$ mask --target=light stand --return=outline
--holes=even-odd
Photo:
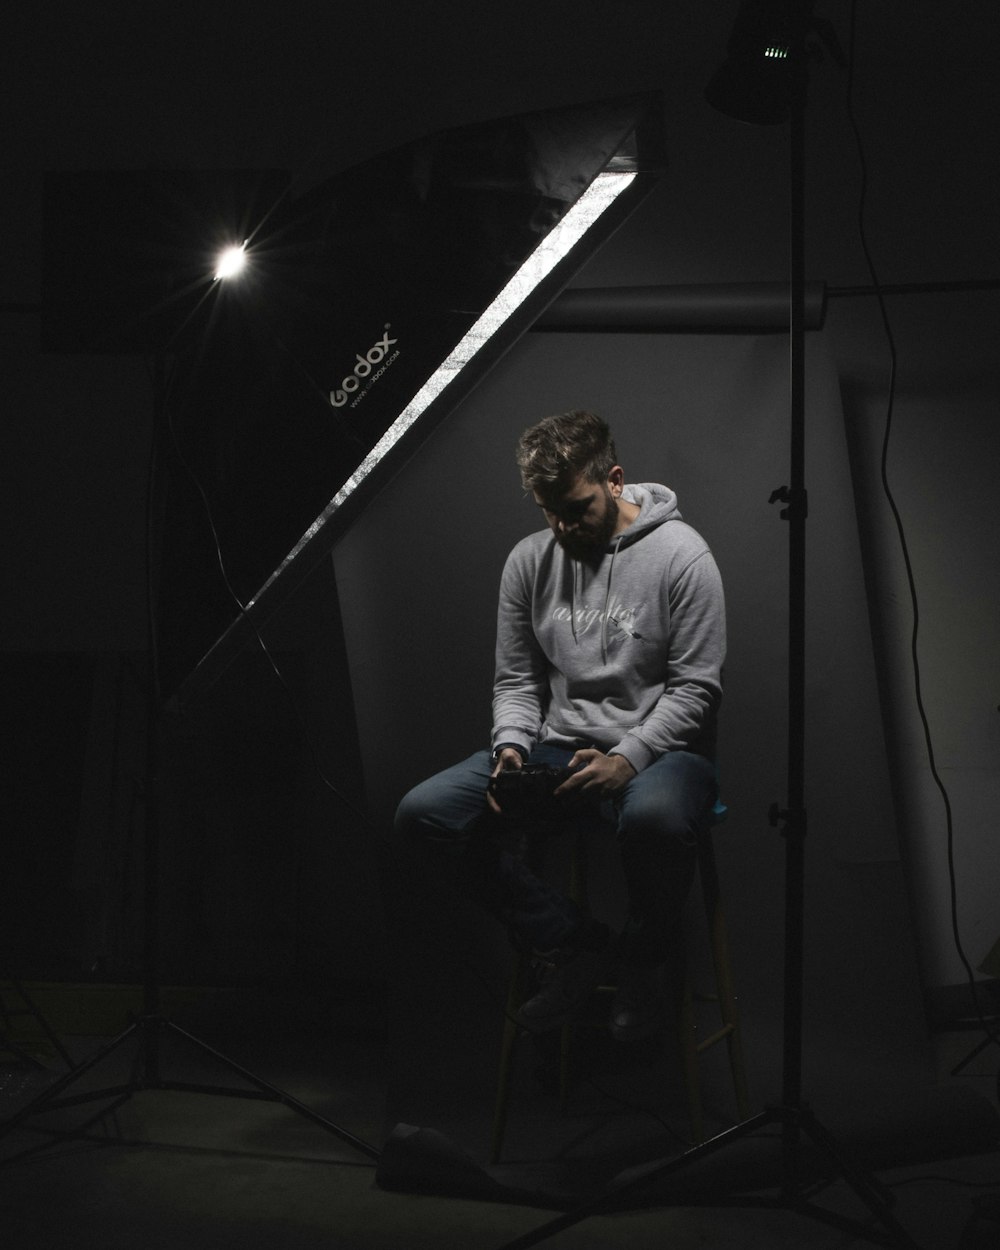
[[[289,181],[277,171],[229,171],[222,175],[104,172],[95,186],[87,176],[57,176],[46,217],[49,252],[60,262],[49,275],[48,350],[135,351],[154,343],[154,423],[147,522],[150,680],[144,835],[144,978],[142,1015],[122,1035],[0,1127],[1,1137],[36,1113],[106,1097],[114,1100],[93,1122],[142,1089],[170,1089],[281,1101],[374,1160],[381,1152],[237,1065],[161,1017],[159,998],[159,892],[157,791],[161,716],[185,710],[218,679],[241,649],[329,551],[370,493],[389,478],[422,436],[460,400],[565,283],[572,272],[653,184],[661,168],[657,98],[648,93],[444,132],[431,169],[426,142],[380,155],[285,204]],[[236,521],[260,520],[295,543],[230,623],[164,705],[158,681],[154,564],[156,465],[168,438],[165,348],[184,330],[167,331],[162,313],[190,303],[205,281],[201,269],[186,287],[190,260],[169,267],[170,299],[146,286],[148,247],[136,231],[135,265],[122,266],[117,228],[122,205],[156,235],[167,197],[215,220],[222,205],[230,232],[238,218],[245,241],[220,257],[217,281],[237,271],[265,221],[281,278],[269,294],[285,323],[305,339],[300,357],[293,357],[277,335],[274,341],[307,376],[313,359],[322,363],[321,377],[342,360],[321,388],[309,377],[310,405],[320,390],[324,415],[341,410],[348,392],[366,401],[358,417],[318,424],[311,414],[297,454],[276,473],[267,456],[276,432],[287,443],[287,425],[264,424],[258,451],[241,466],[252,510],[235,513]],[[174,1033],[254,1086],[253,1092],[167,1081],[160,1074],[160,1041]],[[140,1047],[140,1074],[132,1082],[99,1092],[69,1095],[69,1086],[134,1036]],[[495,152],[504,172],[494,181],[480,179],[485,151]],[[367,234],[386,236],[377,250],[357,243],[356,217]],[[283,488],[294,482],[310,509],[301,516]],[[81,205],[96,246],[79,246]],[[110,279],[96,263],[102,255],[115,258]],[[402,329],[404,345],[376,369]],[[173,252],[188,256],[186,223]],[[535,134],[564,136],[564,143],[538,142]],[[265,479],[268,510],[253,491]],[[344,443],[364,441],[361,461]],[[370,325],[373,338],[354,339],[363,325]],[[319,516],[311,509],[317,497],[326,501]]]
[[[378,1160],[380,1151],[287,1093],[257,1076],[161,1015],[160,982],[160,898],[159,855],[160,833],[159,792],[161,759],[160,742],[163,709],[158,677],[157,613],[154,575],[160,459],[167,433],[167,383],[165,354],[161,350],[153,356],[153,424],[147,502],[147,597],[148,651],[147,732],[144,789],[143,886],[143,980],[141,1013],[123,1032],[0,1125],[1,1138],[33,1117],[63,1108],[99,1101],[107,1103],[97,1113],[71,1131],[38,1126],[55,1140],[79,1138],[93,1125],[114,1112],[137,1093],[148,1090],[183,1092],[281,1103],[371,1159]],[[168,1035],[176,1038],[249,1084],[249,1089],[169,1079],[161,1074],[161,1044]],[[75,1094],[67,1092],[85,1075],[134,1039],[138,1051],[128,1082]],[[0,1159],[0,1165],[23,1159],[50,1144],[44,1142]]]
[[[785,842],[785,884],[783,1065],[781,1102],[672,1159],[641,1168],[581,1206],[502,1246],[507,1250],[537,1245],[561,1230],[602,1211],[619,1210],[625,1197],[674,1175],[743,1138],[777,1126],[781,1132],[781,1191],[773,1197],[736,1196],[724,1205],[784,1209],[825,1222],[874,1244],[917,1249],[917,1244],[891,1213],[891,1197],[875,1178],[849,1160],[844,1149],[802,1100],[802,1077],[804,894],[804,845],[807,829],[805,798],[805,619],[807,494],[805,484],[805,390],[804,169],[805,41],[810,4],[805,4],[788,46],[790,76],[789,151],[790,187],[790,484],[775,491],[770,500],[787,504],[780,516],[789,523],[789,557],[787,810],[772,804],[770,819],[773,826],[782,823]],[[808,1138],[865,1205],[881,1229],[832,1212],[811,1200],[804,1186],[802,1162],[803,1138]]]

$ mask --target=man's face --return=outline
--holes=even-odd
[[[578,475],[568,487],[560,487],[544,495],[538,491],[533,492],[536,503],[540,506],[552,531],[560,545],[572,559],[587,562],[599,561],[616,529],[619,515],[618,501],[612,495],[608,482],[591,482]]]

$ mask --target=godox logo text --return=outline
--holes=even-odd
[[[338,408],[344,406],[352,395],[358,390],[363,380],[367,379],[375,368],[388,356],[390,347],[399,341],[389,337],[390,323],[386,323],[384,335],[371,346],[364,355],[357,354],[355,368],[342,380],[339,388],[330,392],[330,402],[333,407]]]

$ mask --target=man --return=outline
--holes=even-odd
[[[516,453],[523,484],[541,510],[548,527],[520,541],[507,558],[500,585],[491,747],[413,788],[398,807],[396,829],[404,838],[461,849],[474,896],[509,927],[516,942],[538,955],[543,969],[539,991],[517,1013],[521,1024],[538,1033],[560,1026],[579,1009],[616,961],[620,966],[610,1031],[620,1041],[645,1036],[658,1025],[663,1007],[663,968],[694,873],[698,838],[706,827],[715,798],[714,744],[725,647],[725,612],[720,576],[706,543],[681,520],[673,492],[658,484],[626,485],[609,428],[595,413],[573,411],[545,419],[522,434]],[[587,801],[618,839],[628,899],[628,915],[618,939],[501,846],[502,808],[488,789],[491,778],[529,762],[571,769],[554,794],[571,811]]]

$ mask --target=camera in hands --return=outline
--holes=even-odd
[[[510,819],[557,820],[573,818],[588,804],[579,793],[557,796],[553,792],[572,775],[573,770],[541,764],[526,763],[519,768],[503,769],[490,779],[489,790],[504,816]]]

